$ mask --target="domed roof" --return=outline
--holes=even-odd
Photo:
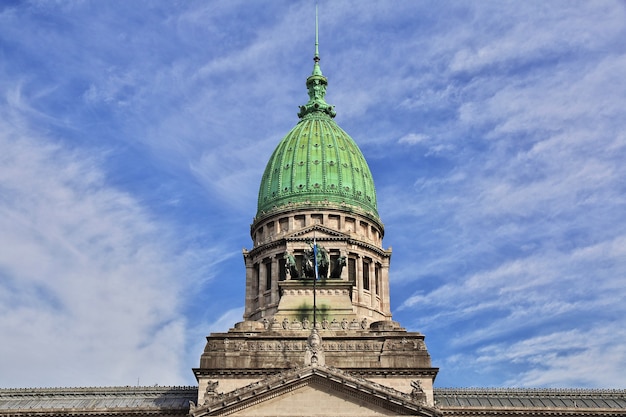
[[[300,121],[280,142],[270,158],[264,172],[259,190],[257,219],[269,214],[295,208],[338,208],[365,214],[380,222],[377,211],[376,194],[373,179],[365,158],[352,138],[334,122],[335,111],[332,106],[327,104],[324,99],[327,82],[320,69],[316,43],[315,65],[312,75],[308,77],[306,83],[310,101],[299,109]]]

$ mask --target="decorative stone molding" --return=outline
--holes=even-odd
[[[334,392],[338,395],[346,395],[354,398],[363,404],[367,403],[387,409],[398,415],[409,415],[429,417],[436,417],[441,416],[441,411],[418,402],[409,395],[383,385],[357,377],[338,369],[317,364],[317,366],[306,366],[277,373],[262,380],[217,397],[214,402],[193,409],[191,413],[194,417],[232,414],[255,405],[261,402],[287,394],[312,382],[327,387],[329,392]]]
[[[325,365],[325,359],[323,347],[322,340],[318,333],[316,329],[313,329],[307,341],[304,359],[304,364],[307,366],[321,366]]]

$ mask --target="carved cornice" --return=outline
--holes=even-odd
[[[235,378],[265,377],[271,375],[281,372],[281,369],[266,369],[268,368],[260,369],[216,369],[194,368],[192,370],[197,378],[201,377],[216,378],[222,377]]]
[[[391,250],[386,250],[362,240],[354,238],[349,235],[321,225],[312,225],[296,232],[278,237],[268,237],[266,241],[259,243],[249,251],[244,249],[244,255],[254,257],[258,254],[282,246],[286,246],[288,242],[307,242],[312,238],[305,235],[314,231],[327,234],[325,235],[318,235],[316,238],[318,242],[339,242],[344,241],[349,245],[356,245],[375,253],[381,257],[388,258],[391,256]]]
[[[351,374],[370,378],[379,376],[392,377],[432,377],[434,378],[437,374],[440,368],[407,368],[403,369],[395,368],[380,368],[376,369],[372,368],[358,368],[354,369],[348,369]]]
[[[323,344],[325,350],[329,352],[338,351],[349,351],[365,353],[369,352],[386,353],[404,352],[427,353],[427,348],[423,341],[424,336],[420,334],[380,335],[374,335],[366,331],[355,334],[333,335],[330,329],[327,334],[322,327],[318,330],[325,333]],[[304,351],[306,338],[294,334],[287,336],[273,332],[268,332],[264,334],[256,333],[253,338],[240,333],[225,333],[208,337],[205,352],[260,352],[264,351],[273,352]]]
[[[360,246],[365,248],[376,253],[380,256],[385,258],[389,258],[391,255],[391,250],[386,250],[363,241],[352,238],[350,238],[347,242],[348,244]]]
[[[190,411],[192,416],[228,415],[275,397],[282,395],[308,384],[313,383],[332,388],[332,391],[353,397],[362,402],[369,403],[392,411],[401,415],[440,416],[441,412],[435,408],[426,406],[418,402],[409,395],[380,384],[357,377],[338,369],[324,366],[307,366],[281,372],[262,380],[225,394],[221,394],[210,403],[199,407],[192,407]]]

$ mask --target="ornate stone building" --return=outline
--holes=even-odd
[[[299,122],[279,143],[269,160],[262,178],[258,198],[258,209],[251,228],[253,248],[243,252],[246,268],[246,294],[244,320],[225,333],[210,335],[198,369],[194,369],[199,385],[197,403],[190,409],[193,416],[215,415],[223,412],[256,413],[278,415],[282,413],[304,415],[322,413],[344,415],[382,413],[422,415],[435,415],[441,413],[434,407],[433,384],[437,371],[432,365],[422,334],[407,331],[391,319],[389,294],[389,268],[391,251],[382,247],[384,228],[378,214],[374,183],[368,164],[352,138],[334,122],[335,110],[324,100],[328,81],[321,72],[316,45],[313,73],[306,79],[309,101],[300,107]],[[233,391],[240,400],[231,405],[226,399]],[[281,390],[272,389],[277,383]]]
[[[626,390],[437,389],[433,387],[438,369],[432,365],[423,334],[408,331],[392,320],[389,296],[389,273],[391,250],[383,247],[384,226],[378,214],[374,183],[368,164],[353,139],[334,122],[335,109],[324,100],[328,82],[320,68],[316,41],[313,73],[306,79],[309,101],[300,108],[298,124],[280,141],[268,162],[260,184],[257,212],[250,230],[254,246],[244,251],[246,296],[244,318],[227,332],[210,334],[198,366],[194,371],[199,387],[145,387],[0,390],[0,416],[43,415],[47,416],[96,415],[214,416],[219,415],[259,416],[363,416],[406,415],[419,416],[520,415],[605,416],[626,415]]]

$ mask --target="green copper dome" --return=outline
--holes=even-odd
[[[333,107],[324,101],[327,82],[320,69],[316,43],[315,65],[312,75],[307,78],[309,101],[306,105],[300,107],[300,121],[280,142],[267,163],[262,179],[259,192],[257,218],[279,211],[293,208],[304,207],[309,209],[334,207],[366,214],[378,221],[375,187],[370,170],[362,153],[352,138],[333,121],[335,114]]]

